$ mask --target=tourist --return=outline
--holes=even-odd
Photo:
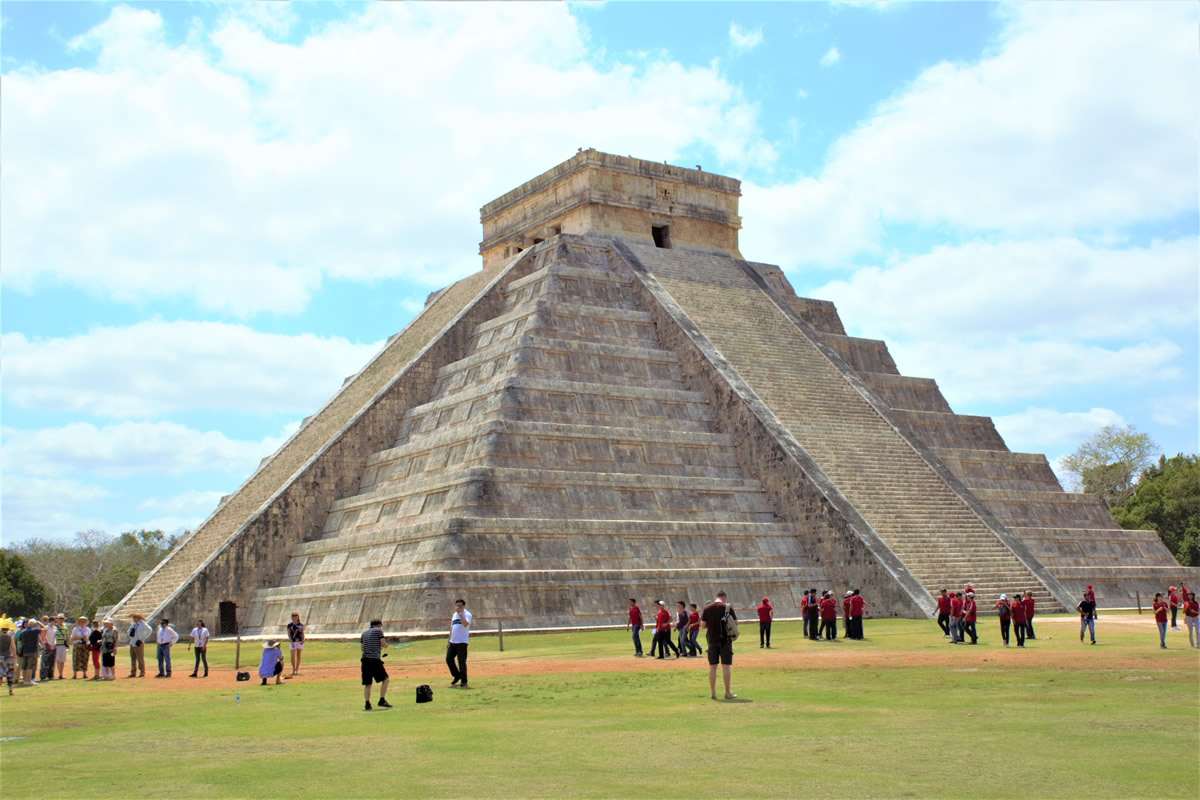
[[[469,635],[472,622],[472,614],[467,610],[463,599],[457,599],[455,603],[455,611],[452,616],[446,656],[446,663],[453,678],[451,688],[468,689],[468,682],[467,663]]]
[[[1095,613],[1096,605],[1090,585],[1083,594],[1082,598],[1076,606],[1081,616],[1080,642],[1083,642],[1085,632],[1090,632],[1091,644],[1095,645]]]
[[[188,677],[197,678],[201,662],[203,661],[204,669],[204,677],[208,677],[207,644],[211,636],[202,619],[198,619],[195,627],[190,631],[189,648],[194,650],[195,660],[193,672]]]
[[[998,613],[999,623],[1004,647],[1008,648],[1010,646],[1009,633],[1011,621],[1011,608],[1006,594],[1002,593],[999,598],[995,606]]]
[[[677,634],[677,651],[685,657],[691,657],[687,631],[689,619],[685,601],[679,600],[677,604],[675,627]]]
[[[963,606],[963,624],[964,632],[971,637],[971,645],[977,644],[976,620],[977,609],[973,591],[968,591]]]
[[[809,593],[807,590],[803,593],[800,607],[802,622],[802,638],[809,638],[809,616],[808,612],[809,602]]]
[[[91,631],[87,617],[80,616],[77,620],[76,625],[72,628],[67,641],[71,648],[73,673],[72,679],[76,679],[81,671],[83,675],[83,679],[87,680],[88,646],[88,641]]]
[[[154,631],[146,621],[142,614],[135,612],[131,614],[132,621],[128,631],[130,663],[130,671],[129,678],[140,677],[145,678],[145,643],[154,635]]]
[[[1014,601],[1011,605],[1012,620],[1012,624],[1018,648],[1024,648],[1026,629],[1026,617],[1024,604],[1019,592],[1013,594]]]
[[[698,634],[700,627],[700,616],[697,605],[693,602],[690,606],[688,632],[689,630],[689,643],[690,653],[693,657],[697,657],[703,654],[703,650],[698,644]]]
[[[1166,649],[1165,638],[1167,627],[1167,614],[1169,606],[1167,602],[1163,599],[1163,594],[1160,592],[1155,594],[1153,604],[1155,619],[1160,635],[1160,645],[1161,649]]]
[[[360,636],[361,654],[361,678],[365,701],[364,711],[372,711],[371,688],[373,682],[380,683],[379,707],[384,708],[392,708],[391,704],[386,701],[385,697],[388,684],[388,674],[382,662],[382,649],[387,647],[380,620],[372,620],[368,629]]]
[[[1170,611],[1170,628],[1173,630],[1179,630],[1177,623],[1177,614],[1181,604],[1180,597],[1175,586],[1169,588],[1168,600]]]
[[[719,590],[713,602],[705,606],[700,616],[701,626],[706,632],[708,651],[710,698],[716,701],[716,675],[718,662],[722,669],[726,700],[733,699],[737,696],[731,692],[731,668],[733,655],[732,642],[727,631],[725,620],[727,614],[735,620],[737,619],[734,609],[727,602],[727,594]]]
[[[951,643],[953,644],[962,642],[963,638],[962,622],[963,618],[963,601],[958,592],[954,592],[951,597],[950,608],[950,619]]]
[[[106,618],[103,622],[103,628],[100,647],[102,680],[115,681],[115,663],[117,646],[119,635],[111,618]]]
[[[1027,641],[1036,639],[1033,626],[1033,619],[1035,611],[1035,600],[1032,591],[1026,591],[1023,602],[1026,620],[1026,639]]]
[[[828,590],[824,593],[820,604],[822,625],[825,641],[832,641],[837,639],[836,610],[836,602],[833,596],[832,590]]]
[[[759,623],[760,643],[760,649],[766,648],[770,650],[770,644],[771,630],[773,618],[773,607],[771,606],[768,598],[764,597],[761,604],[757,609]]]
[[[1093,610],[1093,619],[1097,614],[1098,606],[1095,593],[1092,585],[1087,585],[1085,591],[1085,597],[1091,602]]]
[[[944,633],[944,638],[951,638],[950,625],[951,600],[947,593],[947,589],[943,588],[937,601],[937,623]]]
[[[96,681],[101,679],[101,658],[102,624],[101,620],[93,620],[91,624],[91,628],[88,641],[88,647],[91,657],[93,668],[93,676],[91,680]]]
[[[818,640],[820,635],[820,626],[819,622],[820,604],[816,589],[812,587],[809,591],[810,598],[808,602],[807,611],[808,628],[809,638],[814,641]]]
[[[156,633],[158,672],[155,678],[170,678],[172,674],[172,667],[170,650],[173,644],[177,642],[179,637],[177,632],[170,626],[168,618],[164,617],[160,619],[160,627]]]
[[[852,628],[851,638],[861,641],[864,637],[863,624],[862,620],[864,612],[868,605],[862,596],[860,589],[855,589],[850,599],[850,612],[849,623]]]
[[[16,648],[12,633],[15,627],[9,620],[4,619],[0,621],[0,676],[6,680],[9,695],[13,695],[13,675],[17,671],[16,656]]]
[[[53,618],[43,615],[39,643],[39,648],[41,655],[39,678],[43,681],[54,680],[54,664],[56,652],[55,640],[57,629]]]
[[[287,627],[289,642],[292,676],[298,676],[305,639],[305,628],[298,613],[293,612]]]
[[[1189,647],[1193,647],[1200,648],[1200,614],[1200,603],[1197,603],[1196,597],[1194,592],[1188,592],[1187,599],[1184,604],[1185,624],[1188,632],[1189,642]]]
[[[678,659],[679,652],[670,640],[671,616],[663,600],[656,601],[655,640],[652,644],[652,656],[656,644],[658,653],[657,660],[663,660],[668,648],[672,649]]]
[[[24,621],[19,637],[20,663],[24,685],[34,685],[39,684],[36,675],[40,645],[42,626],[36,619],[32,617]]]
[[[628,619],[626,631],[632,630],[632,637],[635,650],[635,657],[643,657],[644,655],[640,638],[640,633],[643,628],[643,623],[642,612],[634,597],[629,599]]]
[[[59,613],[56,618],[54,639],[55,667],[59,681],[64,679],[64,672],[69,652],[68,640],[70,635],[70,628],[67,623],[65,614]]]
[[[853,592],[852,590],[847,590],[842,600],[843,618],[843,623],[844,631],[843,638],[852,638],[852,632],[850,622],[850,603]]]
[[[277,685],[282,683],[281,676],[283,668],[282,653],[277,640],[269,640],[263,643],[263,652],[258,671],[262,686],[266,686],[269,678],[274,677]]]

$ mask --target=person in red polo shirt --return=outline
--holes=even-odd
[[[1177,591],[1176,587],[1172,586],[1169,590],[1168,599],[1171,619],[1170,626],[1172,630],[1179,630],[1177,623],[1177,614],[1181,604],[1180,596]]]
[[[770,650],[770,644],[771,626],[773,619],[773,608],[770,604],[769,599],[764,597],[761,604],[757,609],[759,623],[760,639],[760,649],[766,648]]]
[[[963,623],[965,633],[971,637],[971,645],[977,644],[976,620],[977,608],[974,598],[974,591],[968,591],[963,606]]]
[[[852,590],[847,590],[842,600],[843,620],[844,631],[843,638],[851,638],[851,629],[849,621],[850,613],[850,599],[853,593]]]
[[[1185,624],[1187,628],[1189,637],[1189,646],[1200,648],[1200,613],[1200,603],[1198,603],[1194,592],[1187,593],[1187,599],[1184,604]]]
[[[689,650],[693,658],[703,654],[703,650],[698,644],[698,632],[700,628],[700,614],[696,603],[691,603],[690,608],[688,627],[689,637]]]
[[[1001,632],[1003,644],[1006,648],[1010,646],[1009,633],[1011,622],[1011,607],[1007,595],[1002,593],[997,602],[995,608],[997,610]]]
[[[1165,638],[1167,627],[1167,617],[1169,605],[1163,598],[1162,592],[1155,594],[1153,605],[1155,619],[1160,635],[1160,645],[1161,649],[1166,649]]]
[[[850,599],[850,604],[849,623],[852,629],[851,638],[858,640],[862,640],[864,638],[862,621],[863,613],[867,605],[859,589],[855,589],[853,594]]]
[[[823,596],[820,602],[820,606],[822,625],[826,641],[836,640],[837,636],[836,611],[836,602],[830,591],[826,591]]]
[[[640,637],[640,633],[643,627],[643,619],[641,609],[637,604],[636,599],[632,598],[629,601],[628,621],[626,631],[632,630],[632,637],[635,648],[635,657],[643,657],[643,651]]]
[[[819,637],[820,626],[819,621],[819,601],[816,588],[809,590],[809,597],[806,617],[808,628],[808,634],[810,639],[816,641]]]
[[[943,631],[945,638],[951,638],[950,629],[950,624],[951,601],[944,587],[937,599],[937,622],[939,626]]]
[[[963,601],[959,593],[955,592],[951,598],[950,605],[950,627],[952,644],[961,642],[963,637]]]
[[[1027,591],[1022,602],[1024,607],[1026,619],[1026,640],[1036,640],[1033,625],[1033,619],[1035,611],[1035,601],[1032,591]]]
[[[1023,648],[1026,634],[1026,618],[1025,607],[1018,592],[1013,595],[1014,600],[1011,604],[1012,626],[1015,636],[1018,648]]]
[[[667,609],[664,601],[660,600],[657,603],[655,638],[658,646],[658,660],[664,659],[668,647],[674,652],[677,659],[680,655],[679,650],[671,640],[671,614]]]

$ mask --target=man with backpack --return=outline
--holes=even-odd
[[[737,618],[733,608],[727,601],[727,596],[724,591],[720,591],[713,602],[705,606],[700,616],[701,626],[707,632],[710,693],[711,699],[716,700],[716,675],[718,662],[722,667],[726,701],[737,696],[731,692],[731,669],[733,653],[732,643],[737,637]]]

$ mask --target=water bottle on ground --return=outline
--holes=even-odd
[[[240,706],[240,692],[236,692],[238,693],[235,693],[235,706],[241,707]]]

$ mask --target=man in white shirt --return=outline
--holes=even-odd
[[[155,678],[171,678],[171,663],[170,648],[179,638],[178,634],[169,624],[169,620],[165,617],[160,620],[160,627],[157,631],[157,658],[159,671]]]
[[[465,609],[465,600],[459,599],[455,602],[456,610],[452,617],[449,641],[446,658],[447,665],[453,678],[451,687],[463,689],[468,688],[467,668],[466,664],[469,632],[472,619],[471,613]]]
[[[130,678],[139,677],[145,678],[144,643],[154,636],[154,631],[145,620],[145,617],[138,613],[131,614],[132,622],[128,631],[131,666]]]
[[[206,627],[203,620],[197,620],[196,626],[191,630],[189,648],[194,648],[195,654],[195,663],[193,671],[189,677],[194,678],[198,677],[199,668],[202,660],[204,665],[204,677],[208,677],[208,666],[206,653],[210,632]]]

